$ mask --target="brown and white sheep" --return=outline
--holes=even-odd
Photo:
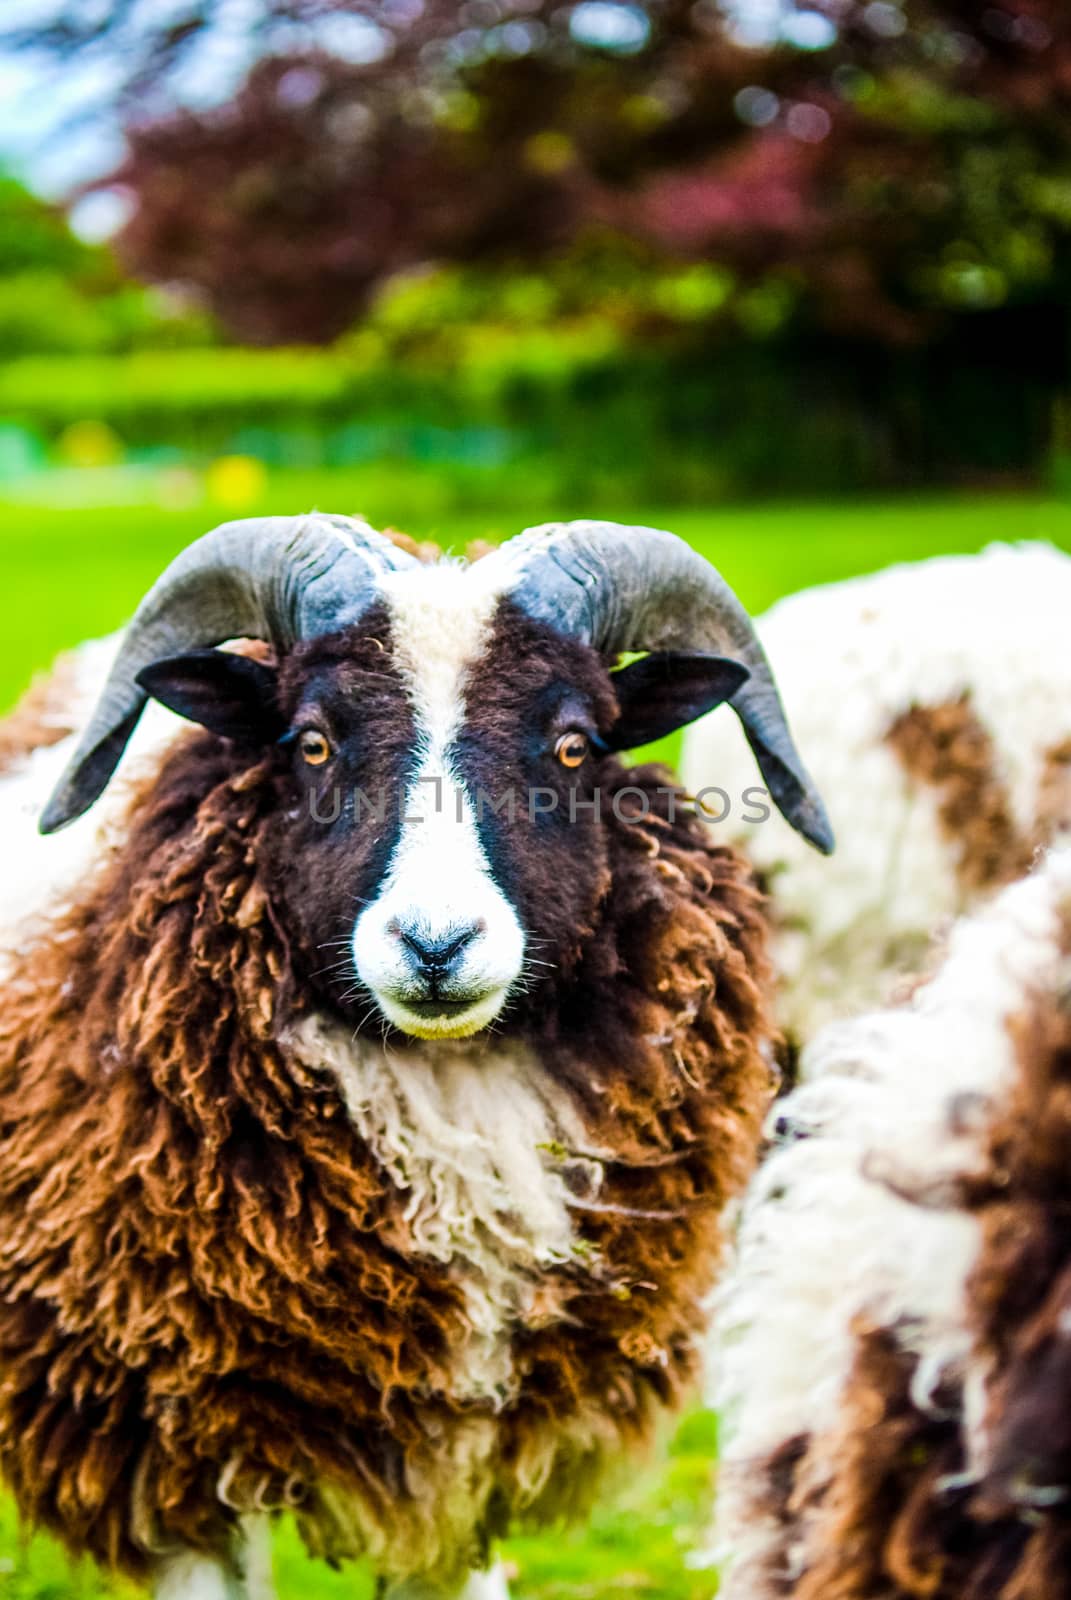
[[[838,835],[836,858],[822,866],[775,813],[741,802],[754,777],[753,760],[731,719],[700,720],[686,733],[680,771],[687,786],[720,786],[727,798],[709,795],[711,813],[730,812],[715,836],[745,850],[771,893],[778,1018],[793,1048],[805,1044],[823,1024],[886,1002],[924,965],[932,935],[1027,872],[1036,851],[1056,840],[1071,821],[1071,653],[1065,644],[1071,599],[1071,557],[1043,544],[996,545],[977,555],[942,556],[799,592],[779,602],[756,623]]]
[[[771,1147],[744,1204],[738,1259],[722,1289],[716,1322],[716,1396],[726,1424],[716,1529],[726,1600],[1065,1600],[1071,1592],[1071,917],[1071,850],[1060,848],[982,911],[956,925],[941,969],[902,1006],[824,1028],[805,1052],[806,1081],[770,1113]]]
[[[746,615],[715,571],[669,534],[583,523],[533,530],[475,565],[420,566],[359,522],[316,517],[227,525],[183,553],[144,600],[101,687],[102,646],[83,652],[9,724],[0,797],[11,876],[4,911],[0,1019],[0,1467],[24,1515],[112,1567],[153,1577],[164,1600],[212,1600],[249,1591],[264,1518],[290,1508],[311,1551],[332,1560],[365,1554],[398,1594],[490,1593],[479,1572],[504,1528],[577,1510],[594,1491],[602,1462],[648,1436],[655,1416],[693,1383],[700,1353],[701,1307],[719,1257],[721,1209],[746,1178],[769,1083],[763,904],[741,857],[712,841],[660,769],[625,770],[614,752],[660,734],[729,697],[785,813],[823,849],[829,833]],[[96,701],[85,735],[55,742],[69,710]],[[142,719],[148,695],[202,725],[195,733],[156,706]],[[205,648],[243,637],[267,643],[253,653]],[[31,837],[41,798],[55,784],[41,824],[58,839]],[[622,650],[653,652],[611,674]]]

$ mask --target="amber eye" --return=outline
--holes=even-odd
[[[302,731],[299,736],[298,745],[302,758],[308,765],[317,766],[325,764],[331,756],[331,746],[326,737],[318,730],[310,728]]]
[[[588,752],[589,744],[587,736],[580,732],[574,730],[560,735],[555,745],[555,754],[560,763],[567,768],[577,768],[582,764]]]

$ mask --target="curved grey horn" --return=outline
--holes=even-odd
[[[299,641],[355,623],[373,599],[382,574],[418,563],[362,521],[313,514],[305,516],[251,519],[224,524],[190,545],[171,563],[137,607],[90,723],[38,823],[43,834],[56,831],[86,811],[104,790],[119,761],[148,698],[136,682],[137,674],[151,663],[169,655],[238,638],[257,638],[285,648]]]
[[[505,570],[503,589],[530,615],[584,640],[608,656],[624,651],[675,649],[708,650],[735,658],[749,669],[749,678],[730,701],[738,714],[774,801],[793,827],[824,854],[833,851],[833,832],[821,799],[795,748],[771,669],[748,614],[719,572],[679,537],[661,530],[591,520],[532,527],[486,559],[501,563]]]

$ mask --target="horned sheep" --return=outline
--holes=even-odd
[[[924,964],[932,935],[1027,872],[1036,851],[1057,838],[1071,819],[1071,655],[1066,644],[1066,619],[1071,610],[1071,558],[1046,545],[993,546],[977,556],[943,556],[804,591],[782,599],[756,624],[838,834],[838,854],[822,871],[770,808],[745,803],[754,775],[751,759],[733,725],[715,717],[697,723],[686,733],[680,771],[691,790],[711,789],[705,802],[713,817],[729,812],[717,835],[745,849],[769,890],[775,918],[773,946],[779,985],[777,1016],[794,1051],[824,1024],[885,1002]]]
[[[944,965],[906,1004],[824,1028],[806,1049],[804,1082],[770,1113],[771,1148],[745,1203],[737,1261],[721,1291],[715,1325],[715,1395],[727,1428],[716,1519],[727,1600],[1066,1600],[1071,1579],[1071,1233],[1071,851],[1064,847],[953,931]]]
[[[662,769],[626,770],[615,752],[664,733],[726,698],[743,721],[771,792],[795,826],[824,851],[832,844],[820,801],[798,757],[751,621],[716,571],[670,534],[589,522],[535,528],[477,563],[424,566],[359,521],[316,516],[228,524],[182,552],[144,599],[119,647],[80,650],[7,723],[0,744],[5,870],[0,1021],[0,1468],[25,1516],[108,1565],[153,1579],[165,1600],[216,1600],[249,1592],[265,1518],[289,1508],[314,1555],[369,1557],[392,1594],[498,1593],[484,1569],[492,1541],[512,1520],[538,1521],[583,1504],[605,1459],[642,1438],[696,1377],[703,1303],[718,1258],[722,1207],[746,1178],[770,1082],[763,905],[746,863],[687,812]],[[611,674],[622,651],[649,653]]]

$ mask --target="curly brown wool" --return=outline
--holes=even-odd
[[[520,1391],[504,1409],[451,1399],[446,1370],[466,1317],[463,1296],[447,1267],[398,1248],[400,1196],[347,1119],[336,1083],[301,1066],[282,1041],[308,1002],[307,956],[288,939],[260,848],[276,798],[278,761],[201,734],[181,739],[131,806],[129,835],[84,894],[16,958],[0,1016],[0,1462],[25,1517],[112,1566],[144,1574],[156,1553],[182,1544],[232,1559],[239,1511],[293,1507],[309,1549],[335,1558],[370,1547],[385,1571],[478,1564],[488,1541],[516,1518],[542,1519],[581,1501],[606,1451],[647,1438],[659,1406],[677,1400],[695,1376],[701,1300],[717,1263],[721,1206],[748,1174],[767,1087],[762,901],[743,863],[686,816],[671,822],[657,769],[628,776],[651,794],[652,816],[631,826],[607,819],[611,884],[574,976],[527,1032],[547,1070],[572,1092],[598,1148],[609,1151],[599,1208],[577,1217],[588,1251],[546,1273],[540,1296],[548,1316],[513,1332]],[[469,1452],[491,1441],[495,1478],[458,1548],[444,1548],[436,1530]]]

